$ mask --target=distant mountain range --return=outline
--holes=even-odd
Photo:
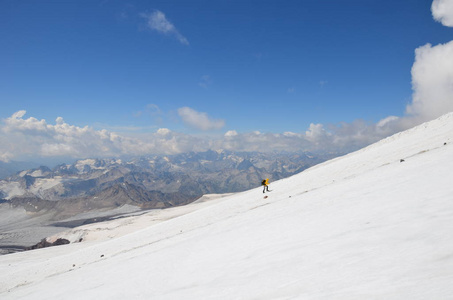
[[[19,172],[0,181],[0,198],[14,206],[20,206],[31,212],[54,210],[59,213],[60,219],[74,214],[94,209],[115,208],[127,204],[145,208],[163,208],[190,203],[204,194],[238,192],[259,186],[262,178],[269,178],[271,182],[296,174],[309,167],[331,158],[336,155],[313,155],[309,153],[271,153],[249,152],[209,151],[205,152],[194,152],[168,156],[159,155],[126,159],[90,159],[80,160],[71,165],[63,164],[52,169],[41,167]]]

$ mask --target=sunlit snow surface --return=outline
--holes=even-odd
[[[130,223],[140,224],[128,233],[114,235],[126,226],[125,219],[116,220],[105,233],[85,242],[0,256],[0,299],[453,299],[453,113],[440,118],[389,138],[352,154],[318,165],[290,178],[271,183],[268,198],[264,198],[261,188],[170,210],[164,210],[129,218]],[[97,224],[93,224],[92,230],[102,231]]]

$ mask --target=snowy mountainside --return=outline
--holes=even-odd
[[[450,299],[453,292],[453,235],[453,210],[451,176],[453,164],[453,113],[393,136],[354,153],[325,162],[286,179],[270,183],[271,192],[264,199],[261,187],[225,197],[178,207],[176,212],[162,210],[165,216],[152,215],[131,216],[130,222],[141,225],[130,233],[109,238],[125,228],[128,219],[121,219],[109,224],[109,230],[99,230],[94,223],[91,230],[101,232],[100,239],[33,251],[17,253],[0,257],[0,297],[4,299],[57,299],[136,298],[147,299]]]

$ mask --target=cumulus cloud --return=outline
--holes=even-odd
[[[256,131],[245,133],[239,133],[234,130],[229,130],[222,136],[217,137],[203,138],[176,132],[166,128],[160,128],[155,132],[132,137],[120,135],[106,130],[95,130],[89,126],[81,127],[68,124],[59,116],[53,125],[43,119],[39,120],[33,117],[25,118],[26,111],[18,111],[10,117],[3,120],[0,132],[0,160],[21,159],[55,157],[75,158],[102,157],[116,157],[124,155],[173,154],[194,151],[201,151],[223,149],[237,151],[309,151],[326,150],[322,147],[335,147],[340,150],[351,145],[350,140],[345,138],[339,138],[335,132],[329,132],[319,124],[312,124],[306,133],[285,132],[281,134],[277,133],[263,133]],[[223,121],[211,121],[206,114],[197,112],[189,108],[181,108],[181,114],[202,129],[213,128],[219,128],[223,125]],[[340,132],[341,130],[333,128],[332,130]]]
[[[170,21],[168,21],[164,13],[158,10],[157,10],[149,14],[141,14],[141,16],[147,20],[147,27],[152,30],[159,32],[159,33],[175,37],[179,42],[185,45],[189,45],[189,41],[182,35]]]
[[[154,132],[132,137],[120,135],[106,130],[95,130],[89,126],[81,127],[68,124],[59,116],[53,125],[43,119],[39,120],[33,117],[25,118],[25,111],[19,111],[3,121],[0,132],[0,160],[5,161],[13,159],[19,160],[32,158],[36,159],[50,157],[79,158],[100,157],[116,157],[124,155],[173,154],[192,151],[196,152],[200,151],[225,149],[235,151],[257,151],[261,152],[276,151],[297,152],[304,151],[338,153],[345,153],[357,149],[391,134],[399,124],[400,118],[394,117],[389,117],[375,124],[369,124],[363,121],[326,126],[322,124],[311,124],[305,132],[264,133],[257,131],[242,133],[232,130],[227,131],[223,136],[203,138],[176,132],[166,128],[161,128]],[[206,115],[189,109],[182,109],[189,115],[205,117],[209,120],[204,122],[212,123]],[[212,125],[202,125],[208,128]]]
[[[198,138],[178,133],[162,128],[153,133],[141,136],[140,138],[123,136],[106,130],[95,130],[89,126],[81,127],[68,124],[61,117],[57,118],[55,124],[51,124],[43,119],[39,120],[33,117],[24,118],[26,112],[22,110],[15,113],[10,117],[3,120],[0,133],[0,160],[5,161],[13,159],[26,159],[32,157],[53,157],[57,156],[78,158],[97,157],[112,157],[124,155],[138,155],[163,153],[172,154],[190,151],[202,151],[209,148],[208,142]]]
[[[30,155],[37,154],[44,157],[57,155],[84,156],[87,154],[97,153],[108,148],[113,151],[107,151],[106,155],[111,155],[115,149],[115,140],[119,139],[114,134],[104,131],[96,131],[88,127],[79,127],[67,124],[61,117],[57,118],[55,125],[49,124],[44,119],[40,120],[33,117],[25,119],[23,118],[26,112],[23,110],[15,113],[10,117],[4,120],[4,126],[2,126],[2,133],[10,141],[1,148],[7,147],[10,149],[1,149],[2,151],[14,153],[19,153],[23,155]]]
[[[411,72],[412,76],[413,94],[412,102],[406,108],[406,116],[399,121],[407,125],[413,125],[410,123],[418,123],[430,120],[449,112],[453,111],[453,41],[433,46],[430,43],[420,47],[415,50],[415,60]],[[449,0],[434,0],[431,8],[434,19],[446,26],[453,26],[453,1]]]
[[[166,128],[160,128],[157,130],[157,134],[160,135],[165,136],[171,134],[171,130]]]
[[[4,152],[0,152],[0,161],[4,162],[8,162],[15,157],[14,156],[12,153],[6,151]]]
[[[434,19],[440,22],[445,26],[453,27],[453,1],[449,0],[434,0],[431,7],[432,12]]]
[[[306,134],[307,138],[314,140],[317,140],[321,138],[325,137],[329,135],[324,128],[325,127],[321,124],[315,124],[311,123],[308,130],[307,129]]]
[[[205,131],[209,130],[220,129],[225,126],[225,120],[219,120],[211,119],[207,114],[203,112],[199,112],[191,108],[187,107],[183,107],[178,109],[178,114],[181,118],[185,124],[193,128],[199,129]]]
[[[227,137],[233,137],[238,135],[237,131],[233,130],[229,130],[231,131],[227,131],[224,136]]]
[[[446,44],[442,44],[435,46],[428,44],[415,50],[416,55],[414,64],[412,68],[413,100],[411,104],[407,106],[406,112],[410,115],[424,120],[430,120],[448,112],[453,111],[453,41]]]

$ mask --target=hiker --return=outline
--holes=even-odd
[[[262,180],[263,189],[263,193],[265,193],[266,189],[269,193],[268,185],[269,183],[269,179],[268,178],[264,180]]]

